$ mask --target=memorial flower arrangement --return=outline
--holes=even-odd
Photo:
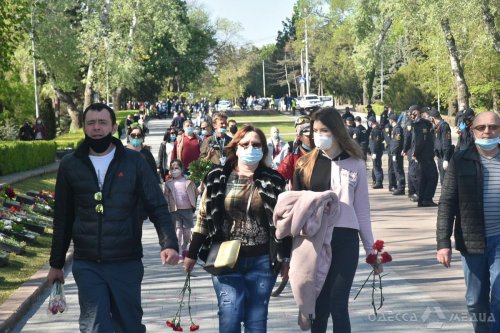
[[[10,199],[14,199],[16,196],[16,194],[13,189],[10,185],[7,184],[0,187],[0,198]]]
[[[366,262],[374,267],[366,279],[361,286],[354,299],[356,299],[370,278],[372,278],[372,302],[371,302],[374,312],[375,316],[377,316],[377,310],[379,310],[383,307],[384,300],[382,282],[382,274],[375,274],[375,269],[378,265],[388,263],[392,261],[392,256],[388,252],[384,251],[384,240],[377,240],[372,247],[376,252],[368,254],[366,258]],[[376,304],[376,292],[379,288],[380,297],[378,301],[378,307]],[[377,286],[377,276],[378,278],[378,289]]]
[[[171,327],[174,331],[178,331],[182,332],[184,330],[181,325],[181,319],[182,311],[186,304],[184,300],[187,292],[187,306],[190,324],[189,331],[194,331],[199,330],[200,326],[194,323],[191,313],[191,307],[190,303],[191,297],[191,289],[190,284],[191,272],[188,272],[185,280],[184,285],[179,295],[179,307],[173,319],[166,321],[166,326]]]

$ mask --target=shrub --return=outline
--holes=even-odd
[[[19,127],[12,119],[8,118],[6,118],[3,124],[0,124],[0,140],[5,141],[13,141],[18,139],[20,125]]]
[[[0,163],[0,176],[22,171],[30,170],[54,162],[56,155],[56,143],[52,141],[46,141],[38,140],[26,142],[22,141],[10,142],[0,142],[0,156],[3,156]]]

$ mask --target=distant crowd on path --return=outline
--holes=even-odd
[[[155,225],[159,239],[162,263],[182,263],[186,272],[192,271],[199,259],[203,259],[203,249],[221,241],[235,240],[241,244],[235,268],[223,274],[211,275],[217,299],[220,332],[240,332],[242,324],[247,331],[266,332],[269,301],[277,276],[290,280],[295,299],[299,307],[298,323],[301,329],[324,333],[331,317],[335,332],[351,332],[348,306],[350,292],[358,264],[360,239],[366,255],[374,254],[366,164],[369,154],[374,168],[381,168],[381,154],[387,150],[397,177],[388,190],[404,192],[404,176],[401,165],[404,156],[415,163],[415,172],[419,172],[418,207],[431,207],[438,176],[433,154],[438,154],[444,175],[438,218],[438,261],[448,268],[451,257],[451,235],[454,228],[457,249],[461,252],[467,291],[467,305],[476,332],[499,332],[495,318],[500,318],[500,289],[489,279],[496,279],[500,268],[496,255],[500,250],[500,210],[497,204],[500,193],[499,145],[500,121],[497,114],[485,112],[472,119],[466,109],[458,123],[461,139],[454,154],[443,150],[441,139],[451,140],[451,134],[437,111],[413,105],[399,117],[387,107],[378,120],[369,106],[367,128],[347,110],[343,115],[333,108],[324,108],[295,120],[296,138],[289,142],[282,140],[278,127],[272,127],[269,139],[258,127],[239,125],[222,113],[205,114],[200,111],[194,120],[182,111],[174,114],[171,127],[166,130],[156,164],[145,142],[147,127],[140,115],[127,124],[127,147],[111,136],[117,129],[115,112],[106,104],[92,104],[84,113],[85,142],[61,162],[57,179],[53,242],[50,261],[49,284],[64,279],[62,268],[71,239],[75,248],[73,272],[79,291],[80,311],[80,331],[85,332],[102,331],[144,332],[140,294],[143,273],[141,235],[142,223],[148,217]],[[209,160],[213,164],[199,186],[187,178],[190,164],[199,159]],[[379,169],[372,173],[374,190],[383,187]],[[375,275],[383,272],[383,264],[376,262],[371,265]]]

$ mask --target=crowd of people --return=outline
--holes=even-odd
[[[435,206],[433,199],[439,173],[443,185],[438,217],[438,261],[448,267],[451,256],[450,237],[454,228],[457,249],[462,253],[467,290],[467,304],[472,317],[492,313],[500,318],[498,285],[487,282],[500,272],[495,254],[500,244],[498,196],[500,175],[498,150],[500,121],[497,114],[486,112],[475,118],[472,110],[466,109],[457,120],[460,138],[456,148],[452,145],[450,127],[435,109],[412,106],[399,116],[386,107],[378,119],[369,105],[366,125],[348,109],[343,114],[332,108],[324,108],[295,120],[295,139],[286,143],[278,127],[272,127],[268,139],[262,130],[250,125],[240,126],[223,113],[206,114],[200,111],[194,120],[181,111],[174,112],[171,125],[165,132],[156,163],[144,142],[148,128],[141,117],[129,119],[126,147],[111,135],[117,129],[114,111],[105,104],[92,104],[83,114],[85,141],[74,153],[62,160],[57,179],[53,243],[50,262],[49,285],[56,280],[64,281],[62,267],[71,239],[75,247],[73,270],[80,297],[80,328],[81,332],[102,331],[145,332],[140,301],[142,266],[141,227],[147,216],[155,224],[161,248],[161,262],[171,264],[182,263],[186,273],[193,270],[204,248],[216,241],[237,240],[242,242],[236,265],[229,273],[211,276],[218,302],[219,332],[240,332],[242,323],[247,332],[266,332],[269,301],[277,276],[289,277],[293,289],[313,282],[312,293],[294,295],[303,301],[298,318],[301,329],[325,333],[328,321],[332,317],[334,332],[351,332],[348,305],[350,291],[358,265],[360,239],[367,255],[374,253],[368,192],[367,155],[372,159],[372,189],[383,189],[382,153],[388,152],[389,189],[393,195],[406,195],[406,179],[403,166],[404,156],[409,161],[408,196],[421,207]],[[209,159],[213,165],[200,185],[187,178],[190,163],[199,159]],[[495,322],[473,320],[477,332],[498,332]],[[297,216],[305,216],[300,228],[294,233],[294,221],[289,218],[291,210]],[[371,265],[376,275],[383,271],[382,264]],[[305,257],[314,264],[302,265],[298,260]],[[304,230],[322,230],[319,237]],[[323,250],[313,252],[307,243]],[[303,281],[306,276],[314,276],[314,281]],[[479,204],[470,208],[469,199]],[[297,237],[303,237],[308,240],[297,242]]]
[[[19,139],[22,141],[45,140],[47,136],[46,131],[45,124],[44,126],[43,121],[39,116],[36,120],[34,125],[32,126],[29,121],[25,121],[25,122],[19,131]]]

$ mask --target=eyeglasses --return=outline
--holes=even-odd
[[[495,124],[491,124],[493,125],[479,125],[474,127],[473,129],[477,131],[482,132],[486,130],[486,128],[488,128],[493,131],[494,131],[498,130],[500,126]]]
[[[206,127],[201,127],[201,130],[206,130]]]
[[[143,137],[142,134],[138,134],[132,133],[130,135],[131,138],[141,138]]]
[[[244,144],[239,144],[239,146],[245,149],[247,149],[250,145],[255,148],[261,148],[262,146],[262,144],[260,143],[242,143]]]

